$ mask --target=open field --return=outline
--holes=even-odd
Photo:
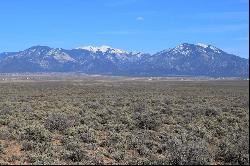
[[[249,164],[249,81],[237,80],[207,80],[203,78],[194,79],[186,78],[143,78],[113,77],[61,76],[56,77],[28,75],[29,76],[0,76],[0,164],[215,164]]]

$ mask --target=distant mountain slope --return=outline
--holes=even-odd
[[[196,75],[217,76],[236,76],[244,77],[248,76],[249,63],[248,60],[225,52],[213,46],[209,45],[200,44],[196,45],[192,44],[184,43],[175,48],[157,53],[151,58],[152,66],[154,69],[154,71],[161,72],[164,76],[165,74],[188,75],[193,75],[198,76]]]
[[[128,75],[133,76],[161,76],[178,75],[201,76],[228,77],[249,77],[249,63],[248,59],[241,58],[237,56],[227,53],[211,45],[199,44],[192,44],[184,43],[174,48],[162,51],[152,55],[145,53],[137,52],[135,53],[113,48],[107,46],[95,47],[91,46],[83,47],[79,47],[75,49],[69,50],[58,48],[52,48],[45,46],[34,46],[21,52],[0,53],[0,72],[51,72],[82,72],[90,74]]]

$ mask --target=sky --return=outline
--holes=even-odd
[[[149,53],[154,53],[165,49],[172,48],[182,43],[204,43],[213,45],[225,51],[245,58],[249,57],[249,0],[0,0],[0,52],[20,51],[36,45],[44,45],[52,47],[70,49],[82,46],[91,45],[98,46],[105,45],[130,51],[141,51]]]

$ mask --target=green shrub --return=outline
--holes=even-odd
[[[64,131],[71,126],[72,126],[73,121],[72,123],[71,119],[70,121],[66,114],[60,113],[53,113],[48,116],[48,117],[45,121],[45,128],[51,131],[55,131],[56,130],[60,131]]]
[[[74,162],[80,162],[87,159],[87,153],[81,146],[79,142],[67,142],[67,143],[63,145],[65,146],[66,150],[62,151],[61,155],[63,159],[68,160],[70,160]]]
[[[49,165],[53,164],[53,158],[52,160],[51,156],[44,154],[40,154],[34,153],[36,154],[30,153],[28,153],[27,158],[28,162],[29,162],[35,165]]]
[[[0,153],[1,155],[4,151],[4,147],[0,142]]]
[[[25,128],[24,129],[21,138],[30,141],[40,142],[41,143],[46,142],[50,142],[51,140],[51,135],[49,131],[45,129],[42,125],[34,124],[36,125],[32,125],[28,126]]]
[[[168,136],[164,138],[165,142],[165,143],[161,145],[161,150],[166,157],[170,164],[177,165],[200,165],[209,164],[212,158],[212,157],[208,150],[206,142],[197,139],[188,141],[184,141],[176,137]]]
[[[230,163],[238,165],[247,165],[249,162],[249,137],[245,136],[245,137],[238,138],[237,140],[230,140],[226,139],[218,145],[219,149],[216,154],[216,158],[218,159],[222,159],[226,162],[224,163]]]
[[[162,122],[162,120],[160,114],[157,112],[153,112],[146,110],[144,110],[144,112],[142,107],[141,110],[134,112],[133,116],[133,120],[135,121],[136,128],[137,127],[140,129],[157,130],[160,125]]]
[[[87,155],[86,157],[87,152],[81,149],[76,149],[72,151],[64,151],[62,155],[63,155],[63,159],[67,161],[68,160],[70,160],[74,162],[79,162],[83,161],[87,159]]]

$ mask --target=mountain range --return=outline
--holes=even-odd
[[[134,76],[200,76],[223,77],[236,77],[249,78],[249,60],[226,52],[214,46],[199,43],[195,44],[183,43],[174,48],[168,49],[152,54],[140,52],[128,52],[120,49],[116,49],[108,46],[95,47],[91,46],[80,47],[73,49],[51,48],[47,46],[33,46],[23,51],[15,52],[8,52],[0,53],[0,73],[45,72],[79,72],[89,74],[117,75]]]

